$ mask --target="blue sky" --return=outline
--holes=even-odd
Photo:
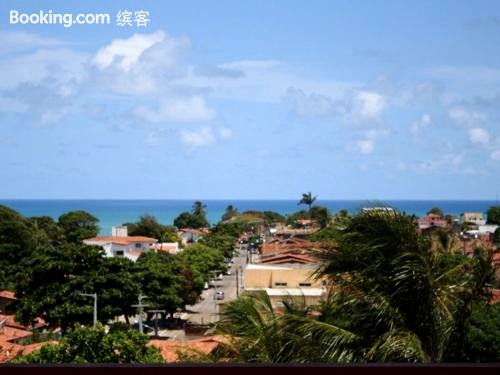
[[[55,1],[2,1],[0,10],[0,198],[71,198],[294,199],[307,190],[324,199],[494,199],[500,188],[500,2],[496,1],[169,1]],[[9,11],[32,14],[39,11],[67,13],[110,13],[110,25],[31,25],[9,24]],[[116,26],[115,17],[119,10],[148,11],[150,22],[146,27]]]

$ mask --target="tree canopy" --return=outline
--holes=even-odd
[[[432,214],[439,215],[437,216],[444,217],[444,213],[441,209],[437,207],[432,207],[427,213],[427,215]]]
[[[500,225],[500,206],[493,206],[489,208],[487,212],[487,220],[488,224],[495,224]]]
[[[98,219],[86,211],[79,210],[66,213],[60,216],[58,220],[59,225],[63,230],[65,236],[68,242],[78,243],[87,238],[95,237],[99,232]]]
[[[178,228],[190,228],[194,229],[205,228],[210,226],[206,218],[205,211],[206,206],[200,201],[194,202],[192,212],[183,212],[176,217],[174,221],[174,225]]]
[[[309,193],[303,193],[301,198],[298,204],[300,205],[301,204],[307,205],[309,209],[310,210],[314,202],[317,198],[316,196],[313,196],[311,192],[307,192]]]
[[[69,363],[80,364],[159,364],[165,362],[158,348],[148,346],[148,336],[120,325],[116,328],[112,326],[107,334],[102,324],[95,327],[78,327],[72,330],[57,343],[44,345],[40,350],[16,359],[17,363],[46,364],[65,364]]]

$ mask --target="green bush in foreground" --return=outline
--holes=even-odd
[[[165,363],[158,349],[147,346],[148,340],[147,336],[136,331],[125,327],[113,328],[106,334],[103,326],[99,324],[95,327],[79,327],[70,332],[57,343],[51,344],[47,344],[38,351],[16,359],[16,363],[49,364],[69,363],[82,364],[98,364],[102,363],[123,364],[137,363],[148,364],[152,364]]]

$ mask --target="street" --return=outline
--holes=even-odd
[[[246,251],[238,243],[232,265],[230,266],[231,275],[223,275],[223,280],[216,280],[213,287],[203,291],[200,302],[192,306],[185,306],[189,317],[187,319],[193,323],[202,324],[212,323],[219,320],[220,304],[226,303],[237,298],[237,283],[240,291],[242,290],[243,272],[246,265]],[[218,290],[224,292],[224,300],[215,300],[215,294]]]

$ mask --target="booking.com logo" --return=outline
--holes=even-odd
[[[112,17],[110,13],[81,13],[77,14],[69,13],[58,13],[51,10],[32,13],[22,13],[17,10],[10,10],[9,19],[9,24],[20,24],[24,25],[28,24],[37,25],[62,25],[67,28],[77,25],[103,25],[110,24]],[[150,21],[148,11],[141,10],[137,11],[120,10],[116,15],[115,20],[116,25],[122,27],[134,26],[139,27],[146,27]]]

